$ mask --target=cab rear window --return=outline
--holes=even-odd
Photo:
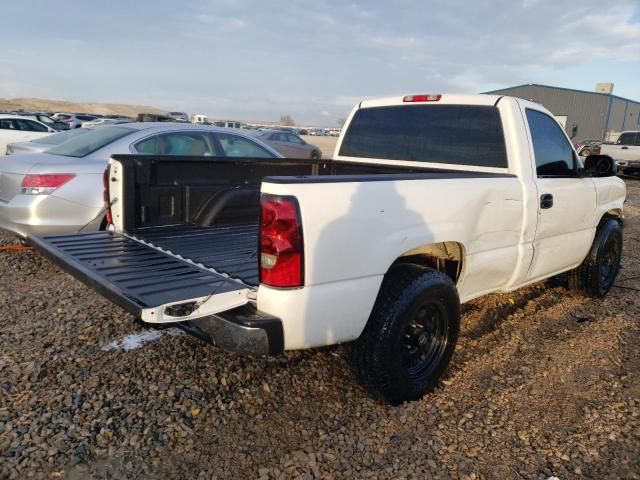
[[[491,106],[451,105],[407,105],[367,108],[361,109],[356,112],[348,127],[339,152],[340,156],[353,157],[488,167],[507,168],[507,158],[503,130],[498,108]]]

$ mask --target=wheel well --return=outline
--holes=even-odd
[[[460,243],[454,242],[440,242],[421,246],[408,251],[399,257],[393,262],[392,266],[404,264],[412,264],[427,267],[445,273],[457,284],[463,270],[464,248]]]
[[[623,222],[622,217],[622,213],[621,209],[612,209],[608,211],[607,211],[602,217],[598,225],[598,227],[605,221],[608,219],[613,219],[617,221],[622,225]]]

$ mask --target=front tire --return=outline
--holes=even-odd
[[[595,239],[587,256],[580,266],[568,273],[568,283],[571,290],[595,297],[604,297],[611,288],[619,271],[622,252],[623,237],[621,225],[617,220],[610,218],[603,221],[597,229]]]
[[[410,264],[392,268],[386,275],[369,320],[361,336],[354,344],[352,350],[352,363],[359,380],[372,395],[393,405],[418,399],[434,389],[445,372],[453,355],[460,329],[460,303],[455,284],[446,274]]]

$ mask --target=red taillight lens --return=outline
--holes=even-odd
[[[29,194],[47,194],[52,192],[66,183],[70,180],[75,177],[75,174],[29,174],[24,177],[21,184],[22,193]]]
[[[303,244],[301,224],[297,200],[293,197],[283,197],[267,195],[263,195],[261,202],[260,257],[260,281],[267,285],[277,287],[299,287],[303,285]]]
[[[419,95],[408,95],[403,98],[403,102],[424,102],[439,101],[443,95],[440,94],[423,94]]]
[[[109,205],[110,203],[109,180],[109,167],[107,167],[103,173],[103,198],[104,204],[106,208],[106,221],[108,225],[112,224],[113,222],[112,214],[111,209]]]

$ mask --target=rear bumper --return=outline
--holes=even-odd
[[[281,354],[284,350],[284,335],[281,319],[260,312],[250,305],[207,317],[173,324],[205,342],[225,350],[243,354]]]
[[[83,227],[88,231],[98,230],[103,218],[95,218],[102,208],[87,207],[53,195],[26,195],[18,194],[9,201],[0,200],[0,228],[14,233],[23,238],[53,234],[74,232]]]

